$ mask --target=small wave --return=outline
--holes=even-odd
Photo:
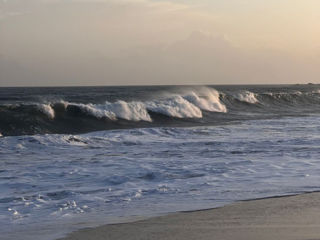
[[[53,119],[54,119],[55,115],[55,111],[54,110],[51,106],[50,104],[38,104],[37,106],[40,111],[45,114],[48,118]]]
[[[243,91],[234,95],[235,98],[240,101],[249,103],[254,104],[259,102],[258,99],[257,99],[255,94],[249,91]]]
[[[294,91],[293,94],[296,95],[300,96],[304,94],[300,91]]]
[[[292,97],[297,97],[302,96],[307,94],[309,93],[303,93],[300,91],[294,91],[292,92],[269,92],[263,93],[263,94],[273,97],[277,99]],[[313,93],[312,91],[311,93]]]

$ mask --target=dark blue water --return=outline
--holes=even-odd
[[[5,136],[12,135],[55,133],[84,133],[92,131],[141,127],[192,126],[215,125],[239,120],[289,116],[297,116],[310,113],[319,112],[320,94],[318,85],[296,85],[286,86],[227,86],[205,87],[201,86],[117,87],[91,87],[17,88],[0,88],[0,133]]]

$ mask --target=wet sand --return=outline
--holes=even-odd
[[[320,240],[320,192],[286,197],[277,197],[265,199],[238,202],[224,207],[214,209],[189,212],[176,213],[168,215],[130,223],[107,225],[90,229],[84,229],[70,234],[62,240],[154,240],[216,240],[285,240],[289,239],[300,240]]]

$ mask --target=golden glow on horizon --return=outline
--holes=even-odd
[[[0,2],[0,77],[9,85],[13,82],[19,84],[21,77],[36,84],[43,79],[50,81],[70,79],[71,83],[84,83],[89,78],[97,84],[104,84],[104,80],[134,84],[144,81],[162,82],[162,76],[166,76],[168,83],[175,81],[179,83],[222,82],[227,81],[231,83],[259,81],[296,82],[303,78],[304,73],[309,74],[303,81],[311,81],[319,78],[320,50],[320,1],[316,0],[205,0],[180,0],[175,1],[145,0],[9,0]],[[183,73],[184,69],[192,69],[191,74]],[[213,68],[211,62],[222,64]]]

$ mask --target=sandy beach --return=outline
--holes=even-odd
[[[204,240],[211,239],[228,240],[235,239],[242,240],[287,239],[312,240],[320,239],[320,193],[310,193],[293,196],[268,198],[264,199],[238,202],[224,207],[214,209],[189,212],[176,213],[168,215],[130,223],[107,225],[96,228],[81,230],[70,234],[62,240],[100,240],[145,239],[187,240],[190,239]]]

